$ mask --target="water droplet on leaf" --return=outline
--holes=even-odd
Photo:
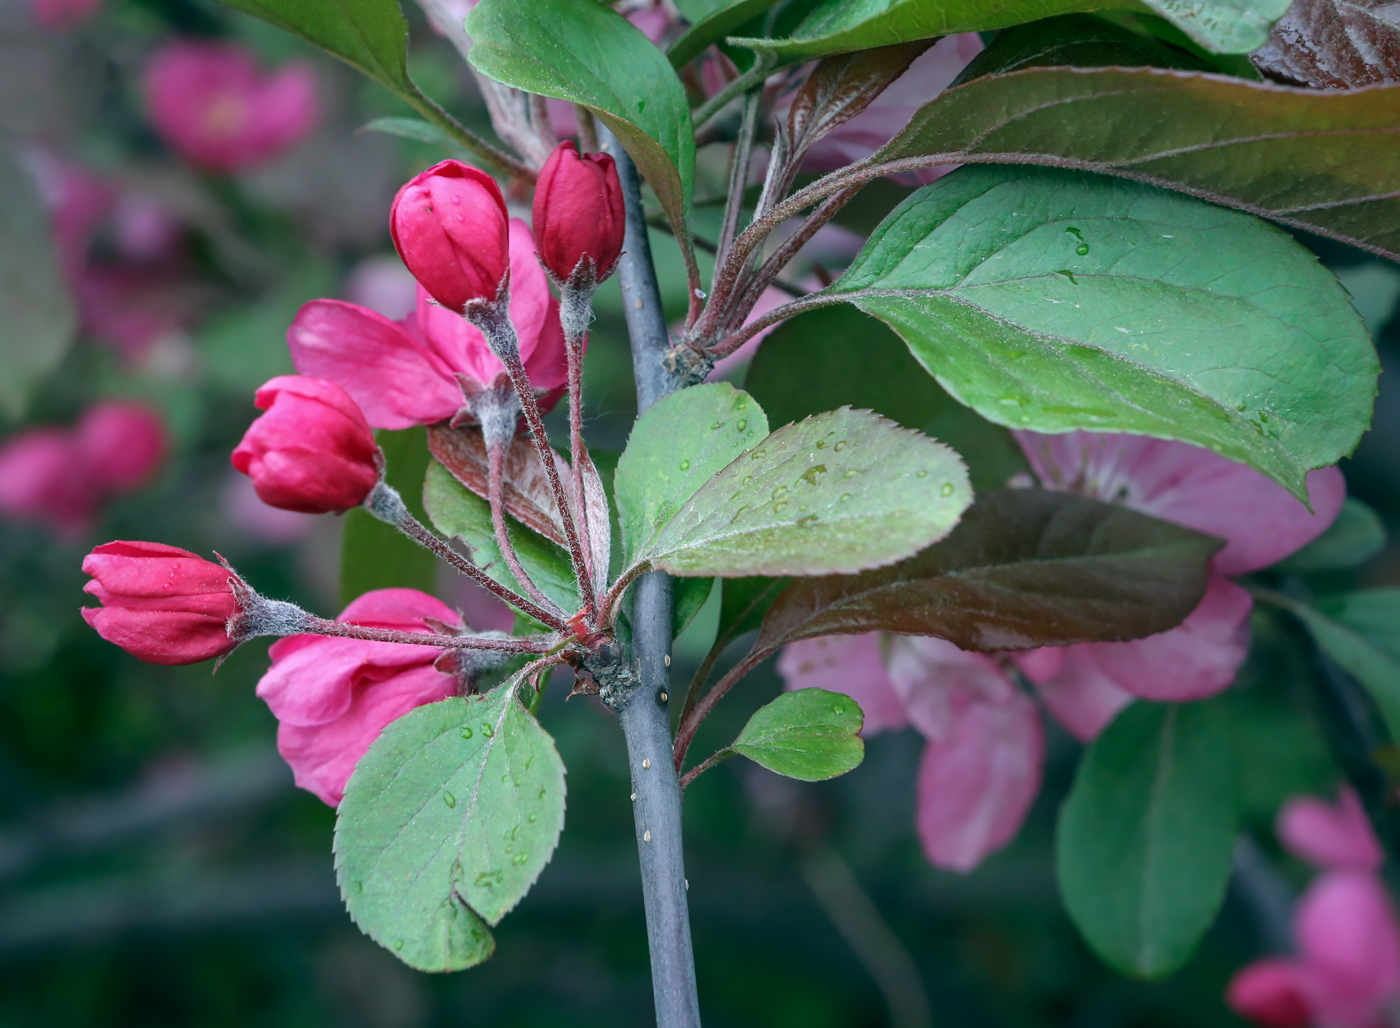
[[[941,495],[945,497],[951,496],[955,491],[955,487],[953,483],[949,482],[945,482],[942,486],[940,490]]]
[[[449,791],[445,791],[443,795],[445,804],[450,808],[455,808],[456,800],[454,795]]]

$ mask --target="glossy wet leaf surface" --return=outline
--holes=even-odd
[[[951,164],[974,161],[1078,168],[1172,188],[1397,258],[1400,250],[1400,139],[1392,129],[1400,120],[1400,85],[1377,86],[1361,92],[1297,89],[1184,70],[1119,68],[1033,68],[966,81],[927,103],[881,153],[881,160],[944,153]]]
[[[864,744],[859,735],[864,719],[860,706],[848,695],[814,688],[785,693],[758,710],[748,721],[732,745],[732,749],[774,773],[804,781],[821,781],[843,774],[859,765],[864,756]]]
[[[944,637],[964,649],[985,651],[1136,638],[1173,628],[1198,604],[1207,584],[1209,560],[1221,541],[1118,506],[1069,494],[1035,490],[1002,490],[982,494],[947,539],[898,564],[860,574],[798,579],[772,604],[754,650],[771,652],[787,643],[815,636],[879,631]]]
[[[1066,909],[1095,951],[1124,974],[1161,978],[1184,964],[1216,917],[1230,876],[1237,829],[1236,767],[1221,713],[1209,703],[1155,704],[1139,701],[1126,708],[1086,751],[1071,791],[1062,808],[1057,835],[1057,870]]]
[[[457,970],[483,961],[495,946],[486,925],[495,925],[527,893],[551,857],[563,826],[565,799],[564,768],[551,739],[505,685],[483,697],[453,698],[418,708],[390,725],[356,766],[338,811],[335,844],[337,878],[351,915],[362,930],[414,968],[430,971]]]
[[[624,564],[631,564],[641,548],[705,482],[769,434],[767,417],[751,396],[725,383],[709,383],[673,393],[647,410],[635,424],[626,449],[619,460],[614,482],[623,542]]]
[[[1071,172],[968,167],[918,191],[887,217],[845,274],[829,289],[889,324],[948,391],[988,419],[1008,426],[1054,433],[1077,428],[1143,434],[1192,442],[1257,468],[1305,497],[1304,474],[1350,453],[1369,424],[1379,365],[1365,328],[1336,278],[1287,235],[1257,219],[1150,187]]]
[[[780,428],[708,480],[642,548],[637,559],[650,561],[653,567],[683,576],[716,575],[724,577],[851,572],[896,561],[948,534],[972,499],[964,463],[950,448],[871,413],[842,408]]]

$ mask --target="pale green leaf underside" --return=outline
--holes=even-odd
[[[1229,740],[1216,711],[1207,704],[1151,704],[1139,702],[1124,710],[1088,749],[1061,813],[1057,835],[1057,871],[1067,910],[1092,947],[1108,962],[1127,974],[1162,977],[1183,964],[1214,919],[1230,876],[1237,823],[1233,761]]]
[[[1247,53],[1264,44],[1273,22],[1286,12],[1290,0],[1143,0],[1142,4],[1127,0],[897,0],[821,0],[786,39],[733,39],[736,44],[773,51],[785,64],[833,54],[969,31],[986,31],[1065,14],[1112,8],[1140,10],[1144,7],[1170,21],[1207,50],[1226,53]]]
[[[335,841],[337,877],[351,916],[364,931],[413,967],[429,971],[457,970],[483,961],[495,946],[486,925],[494,925],[524,896],[550,859],[563,826],[565,799],[564,768],[550,737],[516,699],[512,683],[479,698],[452,698],[415,709],[389,725],[356,767],[338,811]]]
[[[472,559],[496,581],[519,593],[522,589],[505,563],[496,540],[488,502],[466,488],[440,463],[435,460],[429,466],[423,489],[424,506],[435,528],[446,536],[459,538],[472,551]],[[578,608],[579,598],[571,564],[564,550],[509,517],[507,527],[518,558],[525,571],[544,594],[566,611]]]
[[[648,409],[637,421],[616,470],[615,493],[623,540],[624,565],[632,563],[642,543],[656,532],[708,479],[769,434],[765,413],[749,395],[726,383],[710,383],[675,392]]]
[[[914,553],[947,534],[973,500],[964,462],[948,447],[869,412],[841,408],[778,429],[706,482],[640,550],[637,560],[680,576],[732,576],[848,573],[893,562]]]
[[[968,167],[916,192],[885,219],[845,275],[829,289],[889,324],[950,393],[995,423],[1050,433],[1077,429],[1134,433],[1189,441],[1256,467],[1304,498],[1306,471],[1333,463],[1353,449],[1369,422],[1379,365],[1363,325],[1334,276],[1285,234],[1252,217],[1146,186],[1067,171]]]
[[[585,105],[599,115],[622,142],[660,200],[673,225],[682,229],[688,222],[695,156],[693,128],[684,89],[664,54],[623,17],[604,5],[576,0],[483,0],[468,16],[467,31],[473,40],[469,61],[483,74],[516,88]]]
[[[732,745],[732,749],[773,772],[803,781],[819,781],[835,777],[855,768],[863,760],[864,744],[858,734],[863,726],[863,711],[849,695],[813,688],[809,688],[783,694],[757,711],[748,721]]]

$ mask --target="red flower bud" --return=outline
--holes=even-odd
[[[270,506],[306,513],[340,512],[360,505],[379,480],[378,450],[370,428],[357,404],[341,387],[323,379],[287,375],[271,379],[255,394],[255,405],[268,413],[255,420],[232,455],[233,467],[251,477],[259,497]]]
[[[227,623],[238,611],[228,570],[177,547],[151,542],[117,541],[98,546],[83,561],[82,570],[94,578],[83,590],[101,600],[102,608],[82,608],[83,617],[103,637],[139,659],[151,664],[174,665],[195,663],[231,652],[237,644],[228,634]]]
[[[396,249],[409,270],[435,300],[459,314],[470,300],[494,300],[509,280],[509,253],[506,205],[496,182],[488,174],[455,160],[446,160],[412,178],[397,194],[391,212],[391,233]]]
[[[584,259],[592,262],[593,282],[600,282],[609,276],[622,250],[625,225],[625,211],[621,188],[612,156],[604,154],[579,154],[573,142],[559,143],[540,172],[533,201],[533,226],[542,262],[560,282],[568,282]]]

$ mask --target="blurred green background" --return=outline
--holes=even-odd
[[[369,120],[408,112],[357,74],[272,29],[202,0],[110,0],[93,20],[69,32],[41,30],[24,0],[0,0],[0,138],[8,156],[34,145],[165,201],[178,212],[184,244],[170,287],[182,298],[178,325],[133,356],[80,332],[5,432],[36,424],[69,424],[96,397],[138,397],[165,414],[175,449],[152,486],[108,504],[98,525],[76,537],[17,520],[0,524],[0,1028],[80,1026],[450,1026],[648,1025],[651,993],[623,743],[613,717],[589,698],[564,704],[567,683],[557,676],[541,714],[568,765],[569,807],[562,845],[536,887],[499,929],[496,956],[480,969],[441,978],[414,973],[360,934],[344,914],[329,853],[334,812],[296,788],[275,750],[275,720],[252,690],[266,666],[265,644],[245,645],[222,669],[146,667],[98,638],[80,619],[83,553],[108,538],[154,539],[226,556],[262,591],[329,615],[337,611],[340,519],[260,519],[231,475],[227,456],[253,417],[252,389],[290,366],[282,336],[301,302],[345,294],[347,277],[365,258],[390,255],[386,211],[399,183],[443,154],[425,144],[358,130]],[[863,767],[836,782],[803,786],[734,760],[699,779],[686,801],[687,863],[702,1009],[709,1026],[879,1026],[1146,1028],[1237,1024],[1220,997],[1230,974],[1277,943],[1289,896],[1308,876],[1275,848],[1270,819],[1287,794],[1330,790],[1338,777],[1316,725],[1296,641],[1260,620],[1258,650],[1231,696],[1246,768],[1256,872],[1238,875],[1220,920],[1188,967],[1162,983],[1119,978],[1090,954],[1061,909],[1052,872],[1053,821],[1080,752],[1069,736],[1052,735],[1046,787],[1019,839],[965,878],[931,869],[913,837],[913,777],[921,743],[911,730],[871,739]],[[143,118],[138,76],[153,48],[175,34],[235,37],[273,65],[293,57],[313,64],[326,116],[317,134],[266,168],[221,179],[191,170],[164,149]],[[615,281],[599,297],[586,377],[589,436],[603,449],[621,449],[635,409]],[[1400,516],[1400,393],[1385,376],[1374,430],[1346,469],[1350,487],[1393,527]],[[453,50],[413,12],[412,72],[427,91],[475,129],[490,131],[475,87]],[[1392,365],[1400,332],[1391,314],[1400,285],[1395,268],[1329,243],[1314,248],[1343,277]],[[780,683],[765,668],[707,723],[695,753],[723,744]],[[1400,549],[1393,546],[1333,588],[1400,583]],[[683,681],[708,646],[712,609],[677,643],[677,679]],[[684,309],[684,287],[673,247],[655,239],[669,307]],[[0,295],[0,321],[12,321],[27,299]],[[20,343],[0,323],[0,356]]]

